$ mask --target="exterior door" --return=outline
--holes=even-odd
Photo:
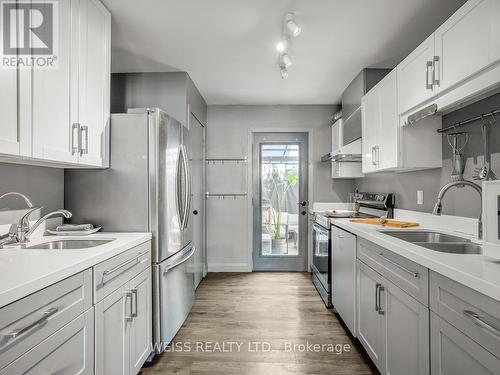
[[[308,133],[254,133],[253,144],[253,241],[253,271],[260,271],[264,270],[273,271],[307,271],[307,232],[308,224],[307,220],[308,174]]]
[[[197,287],[203,278],[205,259],[204,226],[205,210],[204,183],[204,169],[205,165],[204,160],[204,140],[205,128],[197,119],[193,114],[190,114],[190,121],[191,149],[192,159],[191,163],[192,171],[192,200],[193,242],[195,247],[194,262],[194,269],[195,287]]]

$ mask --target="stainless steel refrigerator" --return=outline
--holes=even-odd
[[[147,231],[153,233],[153,340],[164,347],[171,341],[189,313],[194,299],[193,233],[191,211],[191,159],[189,130],[179,122],[158,108],[146,109],[133,109],[124,114],[112,114],[111,119],[111,143],[110,170],[68,170],[65,174],[65,207],[73,212],[73,222],[90,222],[103,227],[106,232],[118,231],[122,232]]]

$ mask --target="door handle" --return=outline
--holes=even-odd
[[[80,156],[85,155],[83,154],[88,154],[88,126],[81,126],[80,129]],[[83,146],[83,139],[85,139],[85,143],[84,141],[85,146]],[[85,132],[85,138],[83,135]]]
[[[439,56],[434,56],[433,61],[433,85],[435,85],[439,86],[440,84],[440,66],[439,64],[440,60]]]
[[[307,212],[305,211],[301,211],[301,215],[303,215],[303,216],[307,214]]]
[[[132,293],[131,291],[127,291],[126,294],[126,305],[128,301],[129,302],[128,305],[130,313],[131,314],[127,314],[127,312],[125,312],[125,320],[127,321],[131,321],[133,320],[132,309]],[[127,311],[127,306],[125,308]]]
[[[134,289],[131,289],[131,317],[137,317],[138,315],[138,304],[137,295],[138,291],[136,288],[132,288]]]
[[[13,339],[31,330],[37,326],[42,324],[46,322],[48,318],[57,313],[60,310],[56,307],[52,307],[42,313],[42,316],[38,319],[24,327],[11,331],[4,335],[0,335],[2,336],[9,339]]]
[[[433,66],[433,61],[427,61],[426,64],[426,89],[428,90],[432,90],[433,88],[433,79],[431,75],[431,70]],[[430,78],[432,79],[429,79]]]
[[[73,123],[71,127],[71,155],[73,155],[79,152],[80,150],[80,124],[78,123]],[[75,130],[76,132],[76,138],[75,135]],[[76,139],[76,143],[75,145],[75,141]]]
[[[183,223],[184,221],[183,212],[181,212],[182,206],[183,208],[182,196],[181,191],[182,193],[181,171],[182,159],[182,145],[181,147],[180,145],[179,150],[177,157],[176,174],[176,200],[177,214],[179,222],[179,228],[182,229]]]
[[[371,152],[372,160],[372,165],[376,165],[375,150],[375,146],[372,146]]]
[[[383,315],[385,314],[385,310],[382,309],[381,304],[381,292],[385,290],[385,286],[384,288],[381,284],[377,284],[378,287],[376,288],[377,294],[377,302],[378,310],[377,310],[379,315]]]
[[[300,201],[302,202],[298,202],[297,204],[303,207],[304,207],[308,204],[307,203],[306,201]]]
[[[194,210],[193,213],[194,215],[198,215],[198,210]]]

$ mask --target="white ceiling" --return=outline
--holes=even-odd
[[[158,71],[187,71],[201,92],[208,104],[330,104],[339,102],[342,91],[363,67],[391,67],[415,47],[466,0],[219,0],[103,0],[113,16],[112,39],[112,68],[114,72]],[[277,64],[276,42],[280,39],[283,15],[289,11],[294,12],[302,30],[301,35],[295,39],[289,53],[294,64],[289,70],[289,78],[282,81]]]

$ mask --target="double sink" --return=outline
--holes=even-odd
[[[385,230],[380,232],[395,238],[432,250],[445,253],[456,254],[471,254],[478,255],[482,254],[482,248],[480,245],[473,243],[468,239],[456,236],[441,233],[432,231],[418,230],[407,231],[395,230]]]

